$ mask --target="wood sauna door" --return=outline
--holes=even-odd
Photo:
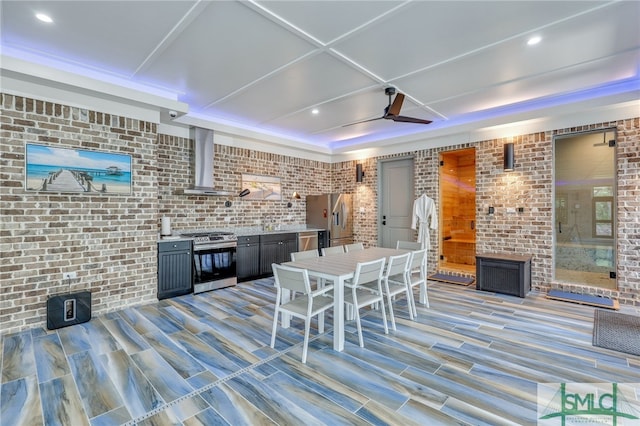
[[[439,230],[439,270],[444,271],[475,275],[476,233],[476,170],[475,147],[461,150],[440,153],[440,173],[439,177],[440,195]]]

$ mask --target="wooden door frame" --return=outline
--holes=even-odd
[[[475,156],[474,171],[475,176],[474,183],[475,192],[474,213],[474,226],[477,226],[477,205],[478,201],[477,194],[477,156],[478,150],[476,146],[469,146],[453,149],[440,151],[438,154],[438,215],[437,246],[437,252],[436,256],[437,262],[437,270],[446,270],[450,271],[450,268],[445,268],[442,259],[444,247],[443,235],[445,216],[443,210],[444,206],[443,197],[444,195],[442,182],[443,156],[449,154],[460,153],[466,151],[473,151]],[[459,269],[455,271],[464,274],[470,274],[470,272]],[[477,254],[477,236],[474,244]]]

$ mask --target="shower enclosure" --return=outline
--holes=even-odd
[[[555,199],[554,214],[554,274],[557,281],[611,289],[616,289],[615,227],[616,213],[615,161],[616,139],[615,129],[595,132],[556,136],[554,140],[554,195]]]

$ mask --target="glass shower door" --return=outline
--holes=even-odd
[[[555,232],[554,245],[554,276],[556,281],[612,289],[616,289],[615,230],[615,214],[616,210],[615,187],[615,132],[612,130],[556,137],[554,141],[554,190],[555,194],[554,213]]]

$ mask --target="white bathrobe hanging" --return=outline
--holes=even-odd
[[[430,234],[429,229],[437,230],[438,222],[434,199],[433,200],[424,194],[414,201],[413,208],[412,223],[411,227],[418,230],[418,242],[422,243],[422,248],[430,249]]]

